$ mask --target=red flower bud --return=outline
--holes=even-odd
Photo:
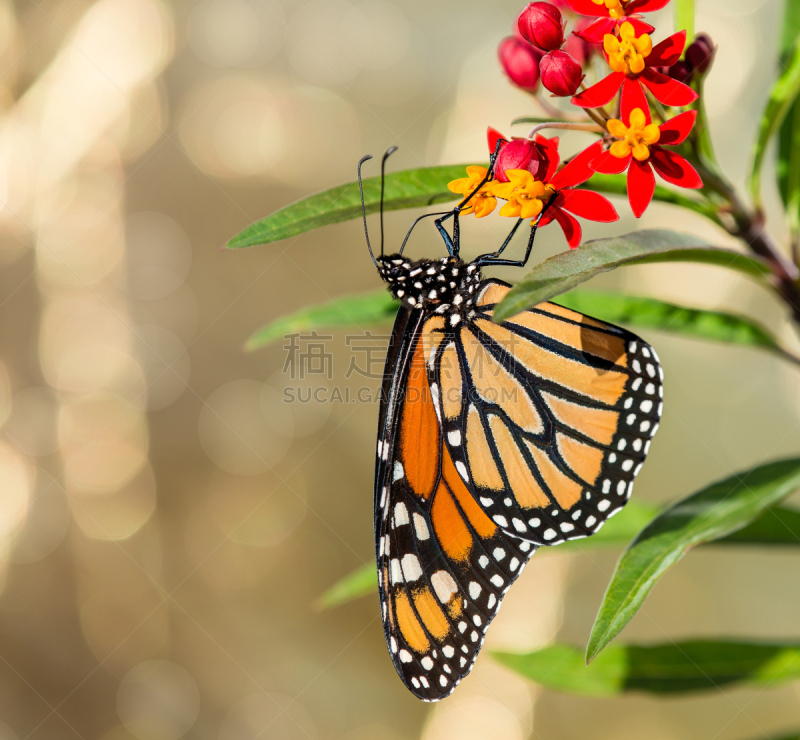
[[[574,31],[567,36],[564,50],[571,55],[582,65],[589,61],[598,52],[600,47],[596,45],[589,43],[576,34],[588,27],[594,22],[592,18],[579,17],[574,24]]]
[[[569,54],[563,51],[557,50],[550,52],[543,57],[540,63],[541,82],[545,88],[555,96],[562,97],[574,95],[583,78],[581,65]]]
[[[508,182],[509,180],[505,173],[508,170],[519,169],[526,170],[535,154],[535,147],[534,142],[524,139],[513,139],[506,144],[503,145],[496,159],[493,172],[495,179],[501,182]]]
[[[690,66],[702,75],[706,73],[710,67],[716,51],[716,47],[711,39],[707,34],[702,33],[697,35],[686,51],[686,59]]]
[[[500,63],[511,82],[521,88],[530,92],[535,91],[539,81],[539,62],[543,53],[524,40],[514,37],[507,37],[500,42],[498,49],[498,55]]]
[[[544,51],[550,51],[560,48],[564,41],[563,29],[564,25],[560,11],[553,5],[547,2],[532,2],[522,11],[517,21],[517,27],[520,33],[525,39]]]
[[[693,75],[693,70],[691,65],[683,60],[679,60],[663,72],[673,79],[685,84],[689,84]]]

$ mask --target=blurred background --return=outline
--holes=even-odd
[[[518,1],[324,0],[0,0],[0,539],[0,739],[205,740],[327,740],[586,740],[727,740],[768,737],[800,724],[800,684],[768,690],[730,688],[690,698],[583,699],[540,691],[494,664],[487,650],[453,696],[436,707],[417,702],[397,679],[385,646],[375,597],[323,612],[313,602],[331,583],[372,559],[372,478],[378,405],[334,397],[332,389],[378,389],[349,333],[321,339],[323,373],[298,371],[294,361],[317,352],[309,343],[245,353],[241,345],[260,324],[303,306],[380,286],[355,221],[268,246],[233,252],[220,249],[237,231],[291,201],[354,177],[357,158],[399,144],[393,168],[484,160],[487,124],[510,134],[512,117],[541,114],[532,98],[508,85],[496,61],[496,48],[524,4]],[[736,470],[800,451],[800,374],[767,354],[650,334],[667,372],[665,419],[635,490],[641,501],[670,502]],[[800,638],[800,573],[795,556],[754,549],[707,549],[692,554],[663,580],[623,636],[629,642],[707,636]],[[706,94],[719,158],[733,182],[742,183],[759,114],[775,69],[782,0],[698,0],[697,26],[720,45]],[[533,558],[488,634],[489,647],[524,651],[559,639],[584,645],[618,552],[588,551]],[[634,268],[600,277],[594,285],[753,315],[798,347],[780,304],[746,280],[723,270],[675,264]],[[696,216],[655,203],[638,224],[620,201],[621,224],[585,226],[586,239],[647,227],[680,228],[727,246],[734,242]],[[465,229],[466,254],[488,251],[504,230],[498,218]],[[566,248],[555,226],[540,232],[534,255],[540,259]],[[416,235],[412,254],[440,255],[442,244],[431,226]],[[396,245],[413,214],[402,212],[387,217],[389,245]],[[652,17],[661,39],[673,29],[670,9]],[[316,401],[285,403],[285,391],[316,391]],[[581,146],[578,136],[564,138],[563,154]],[[772,213],[769,226],[782,238],[785,225]]]

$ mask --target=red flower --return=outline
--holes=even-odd
[[[593,191],[574,189],[594,175],[589,163],[602,153],[602,142],[598,141],[577,155],[559,170],[558,138],[549,139],[537,135],[535,142],[536,156],[532,157],[525,170],[507,170],[506,175],[511,182],[496,184],[492,192],[498,197],[508,200],[510,206],[520,205],[524,196],[540,199],[546,208],[539,224],[540,229],[555,220],[559,223],[571,248],[575,248],[580,244],[582,232],[580,224],[574,216],[605,223],[617,221],[619,216],[611,202],[603,196]],[[518,208],[510,207],[506,212],[510,215],[517,215]]]
[[[585,108],[595,108],[608,104],[622,87],[624,108],[626,96],[633,97],[636,105],[630,104],[628,108],[647,106],[637,104],[646,100],[643,86],[650,90],[654,97],[665,105],[676,107],[688,105],[696,100],[698,96],[690,87],[655,70],[659,67],[670,67],[679,60],[686,42],[686,32],[682,31],[669,37],[654,47],[648,34],[637,34],[632,24],[627,21],[622,24],[619,37],[609,34],[604,37],[604,52],[613,71],[601,81],[572,98],[572,103]]]
[[[602,43],[605,34],[612,34],[620,24],[626,21],[631,23],[638,34],[653,33],[654,27],[638,19],[638,13],[657,11],[666,6],[670,0],[564,0],[573,10],[580,14],[600,18],[583,29],[572,32],[577,36],[590,43]]]
[[[614,119],[608,122],[609,132],[617,139],[610,148],[591,161],[590,166],[596,172],[607,174],[619,174],[628,169],[627,186],[629,202],[634,215],[639,218],[650,204],[655,190],[655,178],[653,169],[667,182],[689,189],[698,189],[704,187],[701,178],[689,162],[673,151],[663,148],[664,145],[673,146],[681,144],[692,130],[697,115],[697,111],[686,111],[658,126],[649,122],[649,113],[639,107],[629,111],[623,110],[623,117],[628,123]]]

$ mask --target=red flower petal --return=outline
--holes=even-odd
[[[613,33],[617,23],[612,19],[608,18],[600,18],[583,29],[573,31],[573,34],[585,42],[592,44],[601,44],[606,34]]]
[[[655,188],[655,177],[648,162],[641,162],[632,158],[628,172],[627,187],[629,203],[634,214],[638,219],[644,213],[652,200]]]
[[[552,214],[552,218],[558,222],[562,229],[566,238],[570,248],[575,248],[580,244],[582,233],[581,227],[578,221],[572,216],[563,210],[555,203],[549,207],[548,213]]]
[[[596,4],[590,0],[565,0],[566,4],[575,12],[583,15],[594,16],[608,16],[609,13],[607,8],[603,5]]]
[[[657,100],[666,105],[677,107],[688,105],[695,101],[698,97],[697,93],[686,85],[663,74],[656,72],[650,68],[646,68],[640,78],[643,84],[647,86]]]
[[[618,72],[613,72],[591,87],[572,98],[571,102],[575,105],[586,108],[593,108],[602,106],[608,103],[616,94],[622,86],[626,77],[624,73]]]
[[[500,132],[492,127],[487,127],[487,137],[489,150],[490,154],[494,154],[498,139],[499,140],[509,141],[501,132]]]
[[[694,126],[698,111],[692,110],[680,114],[662,124],[659,128],[661,133],[658,144],[661,146],[665,145],[674,146],[681,144],[687,137]]]
[[[671,0],[634,0],[626,6],[626,13],[630,14],[635,13],[653,12],[664,8]]]
[[[626,77],[623,84],[621,100],[621,112],[622,120],[626,126],[630,126],[630,114],[634,109],[639,108],[643,110],[648,124],[651,122],[651,116],[648,101],[640,82],[638,78],[630,78]]]
[[[590,167],[590,162],[596,158],[602,151],[603,141],[599,140],[594,143],[571,159],[560,171],[547,181],[554,187],[559,190],[581,184],[589,180],[595,171]]]
[[[611,202],[602,195],[593,191],[566,189],[559,194],[563,197],[562,208],[580,217],[597,222],[608,223],[620,220],[619,216]]]
[[[653,146],[651,150],[650,160],[657,173],[668,182],[681,187],[691,189],[698,189],[703,187],[703,183],[699,175],[690,163],[681,156],[672,151],[663,149],[659,146]]]
[[[537,152],[539,163],[535,172],[532,171],[536,178],[545,182],[549,182],[556,172],[560,160],[558,151],[559,137],[554,137],[549,139],[541,135],[537,135],[536,140]]]
[[[682,54],[686,44],[686,31],[684,30],[672,35],[655,46],[647,57],[645,62],[647,67],[658,67],[671,66],[679,60]]]
[[[634,28],[635,32],[637,36],[647,33],[647,34],[651,34],[655,31],[655,27],[639,19],[635,18],[627,18],[626,21],[630,23]]]
[[[603,174],[619,174],[625,171],[630,163],[632,155],[622,158],[613,156],[609,150],[601,154],[591,162],[591,166],[594,171]]]

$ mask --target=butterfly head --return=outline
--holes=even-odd
[[[414,308],[426,307],[438,313],[453,312],[462,312],[472,308],[478,294],[478,286],[481,280],[480,269],[474,264],[467,264],[458,258],[451,256],[436,260],[425,259],[417,261],[395,254],[377,258],[379,273],[393,296],[408,306]]]

